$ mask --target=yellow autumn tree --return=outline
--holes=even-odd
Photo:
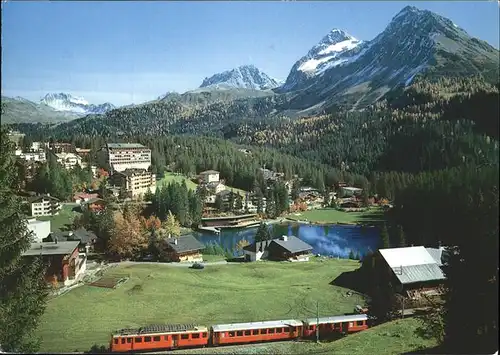
[[[169,238],[176,237],[180,235],[180,224],[173,214],[169,211],[168,215],[165,221],[162,225],[161,231],[161,235],[166,237]]]
[[[125,216],[121,213],[116,213],[114,217],[115,228],[114,228],[108,244],[108,248],[111,253],[120,257],[121,259],[134,257],[143,250],[148,247],[148,238],[141,222],[137,215],[135,215],[128,213]]]

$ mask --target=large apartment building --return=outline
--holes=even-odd
[[[81,168],[82,166],[82,161],[81,157],[73,153],[69,153],[64,152],[60,153],[56,153],[54,154],[58,163],[62,165],[67,170],[75,168],[78,164]]]
[[[148,170],[151,165],[151,150],[143,145],[135,143],[109,143],[101,150],[108,165],[112,172],[119,172],[124,171],[127,169],[141,169]]]
[[[148,189],[153,193],[155,192],[156,188],[156,176],[150,172],[144,169],[127,169],[123,171],[119,171],[115,172],[112,176],[113,185],[125,190],[127,195],[126,197],[132,198],[136,198],[140,196],[144,196]]]
[[[50,196],[50,194],[35,196],[29,199],[31,210],[31,215],[34,217],[43,216],[58,215],[61,208],[60,202],[57,198]]]

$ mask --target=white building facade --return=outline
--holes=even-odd
[[[136,143],[108,143],[103,150],[106,155],[106,161],[113,172],[117,171],[120,172],[129,169],[139,169],[148,170],[151,165],[151,150],[143,145]]]

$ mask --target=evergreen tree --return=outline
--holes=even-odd
[[[144,201],[151,202],[153,201],[154,197],[154,196],[152,192],[149,187],[148,188],[145,194],[144,195]]]
[[[396,230],[396,234],[397,246],[400,247],[405,247],[407,246],[406,242],[406,238],[402,227],[403,226],[399,225]]]
[[[272,238],[271,234],[270,234],[268,226],[263,222],[261,222],[256,232],[255,237],[255,242],[259,242],[267,240],[271,240]]]
[[[353,260],[355,259],[355,255],[353,250],[350,250],[348,257],[349,259]]]
[[[381,242],[380,243],[381,247],[379,248],[384,249],[390,248],[390,244],[389,235],[386,224],[384,222],[384,226],[383,224],[380,234],[380,238]]]
[[[30,248],[32,237],[26,226],[26,217],[20,212],[21,200],[16,194],[15,188],[18,183],[15,168],[14,146],[9,140],[5,130],[1,128],[0,137],[0,223],[2,227],[0,233],[0,345],[3,351],[12,352],[37,352],[40,340],[33,338],[33,334],[45,309],[47,289],[44,277],[46,267],[40,258],[30,258],[22,257],[22,253]]]

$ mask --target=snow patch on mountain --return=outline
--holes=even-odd
[[[237,68],[218,73],[208,78],[205,78],[199,88],[207,88],[226,89],[239,88],[259,90],[267,90],[279,86],[279,82],[252,65],[244,65]]]
[[[91,104],[86,100],[82,97],[75,97],[69,94],[61,93],[49,93],[43,97],[40,101],[41,104],[44,104],[58,111],[75,113],[79,115],[96,114],[103,114],[110,110],[116,108],[112,104],[108,103],[97,105]]]

